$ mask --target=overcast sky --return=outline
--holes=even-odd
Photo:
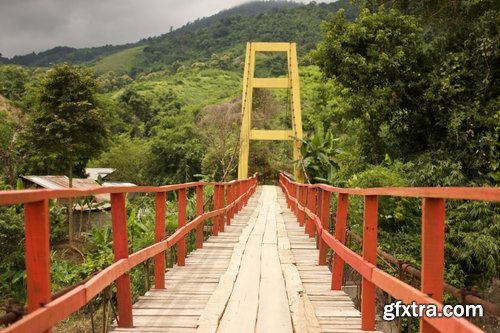
[[[160,35],[169,31],[171,26],[175,29],[198,18],[207,17],[229,8],[248,2],[248,0],[0,0],[0,53],[5,57],[43,51],[56,46],[84,47],[99,46],[107,44],[120,44],[137,41],[144,38]],[[333,2],[333,0],[319,0],[316,2]],[[296,1],[306,3],[311,1]]]

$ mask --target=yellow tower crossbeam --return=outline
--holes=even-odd
[[[249,42],[247,43],[243,81],[242,108],[242,121],[240,139],[240,149],[238,173],[238,178],[243,179],[248,177],[249,144],[250,140],[285,140],[292,141],[293,147],[293,160],[296,161],[300,159],[300,151],[302,135],[302,126],[298,64],[296,48],[296,43],[279,43]],[[291,119],[292,128],[287,130],[260,130],[252,129],[252,118],[253,92],[255,88],[270,89],[280,88],[289,90],[290,99]],[[285,78],[255,78],[256,52],[282,52],[287,54],[288,66],[288,76]],[[295,179],[299,182],[303,182],[303,174],[300,169],[294,165],[294,173]]]

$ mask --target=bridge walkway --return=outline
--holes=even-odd
[[[304,234],[304,229],[298,226],[296,218],[287,208],[284,196],[278,186],[260,186],[247,205],[217,237],[212,237],[203,244],[203,249],[196,250],[188,256],[184,267],[176,266],[166,272],[166,289],[161,290],[153,289],[140,298],[133,306],[134,328],[115,328],[113,332],[211,332],[215,333],[242,332],[360,332],[360,314],[344,291],[330,291],[331,274],[327,267],[317,265],[318,255],[315,239]]]

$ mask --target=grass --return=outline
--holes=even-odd
[[[133,48],[128,49],[118,52],[114,53],[99,60],[93,67],[94,71],[99,74],[105,73],[109,71],[113,71],[121,74],[130,72],[132,68],[138,61],[142,53],[144,46],[140,46]]]
[[[184,110],[189,111],[199,110],[206,106],[222,102],[237,96],[241,93],[241,73],[216,69],[187,69],[170,76],[164,72],[158,72],[153,75],[147,76],[125,88],[132,89],[147,97],[150,101],[155,101],[161,96],[166,94],[169,90],[173,91],[179,100],[184,106]],[[123,91],[123,89],[111,93],[112,98],[117,98]]]

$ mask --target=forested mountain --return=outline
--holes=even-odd
[[[313,48],[322,36],[318,24],[340,8],[345,8],[351,20],[356,16],[357,10],[348,0],[342,0],[337,2],[328,4],[323,3],[306,5],[287,1],[262,1],[250,2],[218,13],[218,14],[189,23],[180,28],[156,37],[146,38],[136,43],[114,46],[110,45],[79,49],[61,46],[42,52],[15,56],[9,60],[3,58],[4,62],[34,67],[43,67],[60,63],[97,65],[97,72],[104,72],[109,69],[134,74],[145,71],[151,72],[179,62],[192,62],[209,60],[212,54],[227,53],[234,47],[237,54],[241,54],[245,43],[254,40],[279,41],[296,41],[303,52]],[[115,65],[110,68],[106,66],[107,56],[111,56]],[[128,62],[122,67],[115,66],[117,61]]]
[[[4,62],[14,64],[33,67],[46,67],[58,63],[67,62],[73,64],[79,64],[94,60],[99,57],[102,57],[127,48],[129,45],[114,46],[110,45],[100,47],[84,48],[79,49],[70,47],[61,46],[37,53],[32,52],[32,53],[24,55],[18,55],[9,60],[6,59]]]

